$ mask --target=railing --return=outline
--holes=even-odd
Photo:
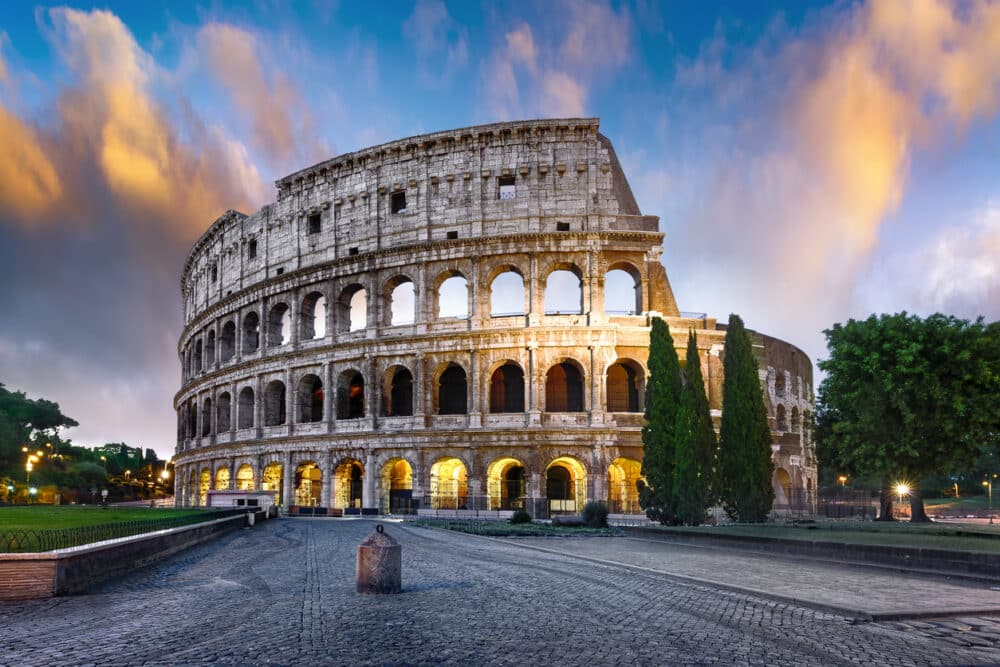
[[[16,529],[0,530],[0,553],[15,553],[40,552],[72,547],[162,530],[201,523],[222,518],[244,514],[246,510],[223,510],[166,518],[132,521],[59,529]]]

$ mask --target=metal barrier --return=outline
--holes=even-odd
[[[40,552],[85,545],[106,540],[125,537],[172,528],[196,524],[236,515],[244,514],[245,510],[224,510],[216,512],[208,512],[194,515],[112,523],[61,529],[14,529],[0,530],[0,553],[17,553]]]

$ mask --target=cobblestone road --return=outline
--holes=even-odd
[[[353,592],[356,544],[374,528],[371,522],[282,520],[243,530],[77,596],[0,605],[0,665],[109,664],[428,664],[633,664],[900,665],[1000,663],[1000,619],[952,619],[858,624],[839,616],[609,565],[602,565],[463,535],[389,525],[386,529],[403,545],[404,593],[398,596],[359,596]]]

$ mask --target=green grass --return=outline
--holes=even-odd
[[[133,521],[143,521],[206,514],[204,510],[151,508],[133,507],[103,509],[97,506],[37,506],[0,507],[0,530],[28,529],[33,530],[56,530]]]
[[[988,509],[988,499],[986,495],[980,496],[963,496],[958,499],[952,497],[948,498],[930,498],[924,500],[925,506],[928,513],[932,513],[940,509],[958,512],[965,510],[975,511]]]
[[[878,522],[818,522],[814,524],[793,525],[782,524],[740,525],[664,528],[659,529],[686,533],[712,535],[739,535],[812,541],[825,541],[856,544],[934,548],[950,550],[1000,553],[1000,526],[979,525],[886,523]]]
[[[487,521],[428,519],[413,521],[411,525],[437,528],[455,531],[496,537],[539,536],[565,537],[570,536],[609,536],[621,534],[621,531],[611,528],[564,527],[538,523],[512,524],[505,521]]]

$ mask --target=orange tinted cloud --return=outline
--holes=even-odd
[[[62,183],[52,163],[41,146],[34,130],[0,106],[0,144],[4,147],[0,154],[0,206],[12,212],[21,221],[45,212],[62,193]]]

